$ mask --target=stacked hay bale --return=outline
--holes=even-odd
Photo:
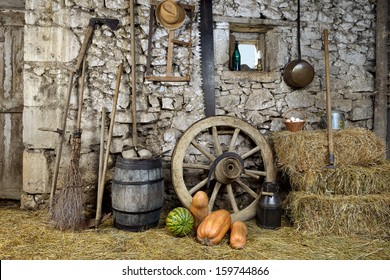
[[[385,160],[385,143],[372,132],[361,128],[350,128],[333,132],[334,144],[335,168],[327,168],[329,161],[327,130],[304,131],[294,132],[284,131],[273,133],[272,142],[279,170],[288,176],[292,190],[288,195],[285,201],[285,207],[297,229],[308,233],[324,235],[349,235],[358,234],[380,236],[390,236],[390,162]]]

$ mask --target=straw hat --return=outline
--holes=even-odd
[[[186,14],[184,9],[183,6],[176,2],[172,0],[164,0],[157,5],[156,10],[156,17],[158,22],[165,27],[170,30],[173,30],[179,28],[184,22]]]

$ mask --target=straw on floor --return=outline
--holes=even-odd
[[[22,211],[15,207],[0,208],[0,259],[5,260],[23,259],[28,260],[64,259],[75,260],[169,260],[222,260],[226,259],[239,260],[308,260],[312,259],[331,260],[338,260],[342,259],[351,260],[390,260],[390,244],[389,239],[379,239],[372,236],[326,236],[306,235],[283,223],[283,227],[278,230],[267,230],[258,227],[253,219],[247,222],[248,228],[248,243],[242,250],[234,250],[230,248],[227,236],[218,246],[210,247],[199,244],[192,235],[182,238],[176,238],[166,232],[163,213],[160,224],[157,228],[142,232],[131,232],[119,230],[114,227],[111,218],[102,223],[98,231],[92,229],[75,232],[71,231],[59,231],[53,228],[47,221],[47,211]]]

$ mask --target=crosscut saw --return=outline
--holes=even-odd
[[[200,0],[200,31],[201,53],[201,59],[202,81],[203,89],[204,93],[205,111],[206,117],[213,116],[215,115],[215,85],[214,62],[214,50],[213,27],[213,19],[212,4],[212,0]]]

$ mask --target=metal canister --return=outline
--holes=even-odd
[[[279,195],[279,185],[275,182],[265,182],[261,187],[261,195],[258,202],[258,206],[256,212],[256,222],[259,227],[270,229],[275,229],[281,227],[282,206],[281,208],[282,203],[281,199]]]
[[[343,113],[337,110],[332,110],[331,113],[332,125],[332,129],[343,129],[345,124],[345,117]]]

